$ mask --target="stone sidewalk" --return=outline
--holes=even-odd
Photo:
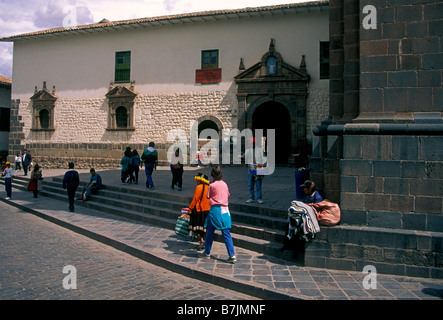
[[[78,206],[75,213],[70,213],[67,209],[67,202],[41,197],[34,199],[31,193],[15,189],[11,200],[5,200],[4,189],[0,193],[0,200],[74,231],[172,271],[264,299],[349,300],[359,299],[378,300],[416,299],[421,300],[435,299],[439,300],[443,298],[443,280],[403,277],[377,274],[376,280],[367,278],[369,273],[300,267],[291,262],[236,247],[238,262],[234,265],[226,263],[227,254],[224,244],[214,242],[211,260],[199,259],[195,249],[196,243],[177,236],[174,231],[160,228]],[[278,168],[274,176],[264,178],[264,206],[286,210],[295,193],[294,168]],[[171,175],[168,168],[159,168],[154,174],[157,192],[179,193],[192,196],[195,183],[192,178],[198,170],[208,175],[210,168],[186,168],[184,176],[183,191],[170,190]],[[247,176],[246,168],[224,168],[224,180],[228,183],[231,194],[230,201],[242,203],[248,199]],[[97,171],[102,175],[104,184],[121,184],[119,177],[119,170]],[[43,174],[47,179],[64,174],[65,170],[44,170]],[[144,189],[145,175],[141,170],[139,184],[126,187]],[[89,175],[87,170],[79,170],[82,182],[86,182]],[[371,287],[366,289],[365,282]]]

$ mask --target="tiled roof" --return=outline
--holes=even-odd
[[[0,38],[0,41],[7,42],[24,39],[33,39],[51,36],[58,36],[76,34],[84,34],[102,31],[122,30],[140,27],[158,26],[168,24],[177,24],[223,20],[232,18],[253,17],[287,13],[288,12],[305,12],[316,11],[323,8],[327,8],[329,4],[328,0],[317,1],[289,4],[277,5],[269,6],[227,10],[217,10],[156,17],[126,20],[116,21],[109,21],[104,19],[98,23],[73,27],[65,28],[61,27],[18,35]]]
[[[11,85],[12,83],[12,79],[8,77],[0,75],[0,85]]]

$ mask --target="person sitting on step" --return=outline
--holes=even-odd
[[[91,175],[89,183],[86,185],[83,191],[81,196],[76,200],[81,200],[85,201],[89,200],[89,196],[92,194],[97,194],[98,192],[102,187],[102,180],[101,176],[97,173],[96,172],[94,168],[91,168],[90,171]]]

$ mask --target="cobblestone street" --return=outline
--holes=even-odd
[[[107,300],[122,299],[126,300],[139,299],[162,300],[190,300],[257,299],[253,297],[179,275],[141,260],[29,214],[0,202],[0,300]],[[63,273],[63,267],[73,265],[77,272],[77,289],[66,290],[63,286],[64,278],[70,276],[71,272]]]

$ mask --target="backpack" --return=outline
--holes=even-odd
[[[315,236],[316,233],[320,232],[320,227],[318,223],[316,214],[312,207],[302,202],[298,201],[292,201],[290,206],[288,210],[288,215],[290,226],[290,231],[292,228],[293,232],[289,234],[288,233],[288,237],[299,233],[299,235],[307,240],[312,240]]]
[[[132,165],[136,167],[140,166],[140,157],[138,156],[133,156],[132,159]]]
[[[74,171],[68,171],[69,174],[70,172],[70,176],[66,181],[66,186],[67,188],[71,188],[72,186],[76,186],[76,188],[79,184],[80,178],[79,180],[79,175],[77,171],[73,170]]]
[[[72,177],[71,184],[74,185],[78,185],[79,183],[79,175],[77,171],[73,171],[72,173]]]

